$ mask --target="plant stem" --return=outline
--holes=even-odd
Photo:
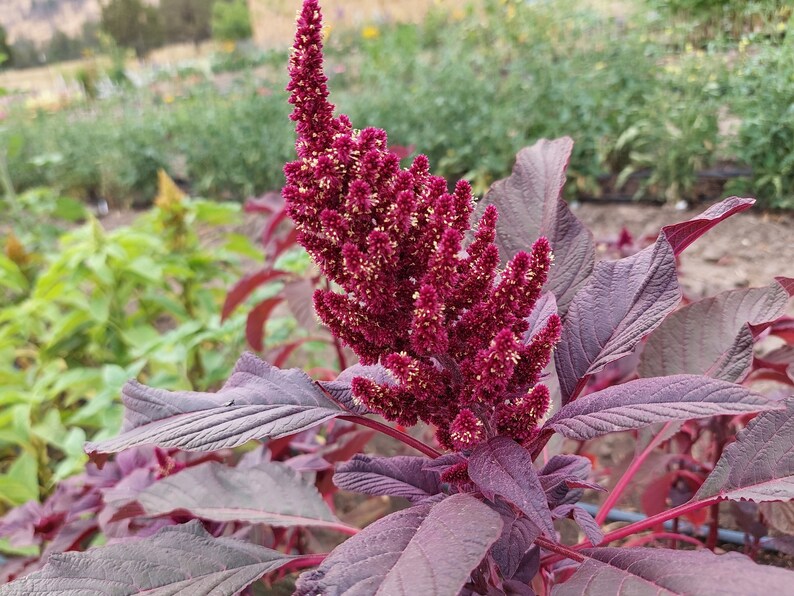
[[[659,532],[636,538],[625,544],[626,547],[640,546],[656,540],[669,540],[673,543],[680,541],[688,543],[700,548],[704,548],[703,543],[697,539],[687,535],[675,532]]]
[[[284,574],[303,569],[320,565],[328,555],[326,554],[318,554],[314,555],[306,555],[298,557],[283,566],[280,570]]]
[[[540,535],[535,541],[541,548],[556,553],[561,556],[581,563],[585,561],[585,556],[566,546],[553,542],[545,537]]]
[[[667,430],[672,423],[668,421],[652,439],[644,450],[636,457],[608,496],[595,518],[596,523],[603,524],[612,508],[615,506],[626,488],[649,455],[662,441]]]
[[[602,540],[597,546],[604,546],[613,541],[618,540],[639,532],[643,531],[672,519],[693,511],[708,507],[723,500],[722,497],[717,496],[701,501],[689,502],[679,506],[623,527],[609,533],[605,534]],[[559,555],[552,555],[541,560],[541,565],[547,565],[562,559]],[[584,549],[592,546],[588,539],[570,548],[574,551]]]
[[[371,428],[396,439],[424,454],[433,459],[440,457],[442,454],[438,451],[415,438],[410,435],[378,421],[361,416],[353,415],[348,416],[340,416],[339,419],[348,421],[363,426]]]
[[[681,505],[629,525],[606,534],[599,545],[604,545],[608,543],[642,531],[663,523],[671,519],[682,516],[687,513],[701,509],[723,500],[721,497],[717,496],[703,501],[688,502]]]
[[[13,185],[8,167],[7,154],[4,149],[0,149],[0,183],[2,186],[5,194],[10,205],[10,210],[13,217],[18,220],[21,215],[21,209],[19,205],[16,193]]]
[[[357,528],[343,524],[326,524],[321,527],[323,527],[332,530],[334,530],[347,535],[352,536],[356,535],[360,530]]]

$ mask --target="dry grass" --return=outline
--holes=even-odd
[[[419,22],[431,8],[440,7],[451,9],[462,4],[459,0],[322,0],[322,6],[325,24],[332,29],[356,27],[371,23],[399,21],[404,22]],[[299,3],[294,0],[248,0],[254,24],[255,39],[258,45],[268,48],[287,47],[293,39],[295,16]]]
[[[82,69],[94,67],[101,71],[110,66],[110,59],[104,56],[99,56],[57,63],[29,69],[0,71],[0,87],[15,91],[39,93],[59,93],[67,90],[75,79],[77,72]],[[216,48],[215,42],[206,42],[197,47],[190,43],[170,45],[153,51],[144,64],[134,59],[127,60],[127,69],[133,72],[155,66],[167,66],[189,61],[206,61]]]

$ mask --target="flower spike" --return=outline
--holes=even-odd
[[[315,293],[315,308],[321,320],[358,355],[363,364],[382,363],[393,375],[397,383],[383,386],[362,377],[353,380],[354,397],[386,418],[406,426],[421,420],[436,426],[439,443],[448,449],[469,450],[498,431],[525,442],[543,413],[543,385],[536,385],[559,337],[559,319],[551,318],[546,328],[527,343],[524,339],[528,326],[526,319],[541,293],[553,258],[546,238],[539,239],[528,252],[519,252],[500,274],[499,253],[495,244],[496,208],[487,207],[470,244],[464,249],[463,240],[470,231],[473,202],[470,184],[460,180],[451,193],[445,180],[431,174],[429,160],[420,154],[407,169],[401,169],[398,157],[389,150],[386,132],[373,128],[355,130],[346,115],[335,116],[323,70],[322,18],[317,0],[304,0],[290,63],[289,91],[297,135],[297,160],[285,166],[286,184],[283,195],[297,231],[297,239],[339,291],[320,290]]]

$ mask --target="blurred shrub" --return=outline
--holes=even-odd
[[[246,0],[217,0],[212,7],[211,27],[213,39],[224,41],[234,41],[247,39],[252,36],[252,28],[250,14]]]
[[[753,52],[744,53],[736,69],[731,73],[730,84],[733,93],[730,108],[739,121],[739,130],[731,148],[739,160],[752,166],[753,173],[752,178],[739,180],[733,186],[735,192],[763,197],[768,205],[778,208],[794,209],[794,94],[794,37],[788,36],[782,44],[764,43]]]
[[[219,314],[227,282],[234,277],[234,255],[222,247],[208,248],[200,244],[197,229],[235,221],[241,209],[236,205],[186,199],[169,178],[162,175],[156,207],[129,226],[106,231],[95,219],[61,236],[56,247],[36,254],[34,241],[25,246],[13,233],[6,233],[4,254],[0,255],[0,295],[4,295],[0,315],[0,509],[48,494],[56,481],[82,469],[86,459],[81,446],[87,438],[112,435],[120,424],[119,390],[130,376],[170,389],[208,389],[226,378],[242,345],[244,320],[238,315],[221,324]],[[23,206],[36,202],[22,198]],[[31,220],[38,215],[32,211],[27,214]]]
[[[787,164],[786,141],[770,143],[776,125],[785,136],[788,42],[743,40],[737,45],[711,44],[704,50],[686,41],[675,28],[661,29],[647,14],[615,20],[571,0],[528,2],[516,0],[485,0],[475,9],[431,13],[421,25],[374,23],[356,32],[331,32],[328,39],[329,75],[339,108],[363,124],[386,128],[394,144],[428,153],[436,172],[451,179],[466,177],[482,193],[492,181],[506,175],[516,151],[542,137],[570,136],[577,139],[569,170],[568,193],[598,196],[606,191],[656,200],[696,199],[702,190],[697,172],[737,160],[760,174],[744,185],[763,203],[783,207]],[[282,187],[281,164],[291,159],[293,133],[286,117],[290,110],[284,91],[287,52],[261,53],[236,43],[213,59],[214,72],[242,71],[256,67],[258,80],[250,74],[187,86],[172,79],[156,83],[182,87],[177,93],[140,90],[92,106],[55,114],[13,115],[0,142],[14,133],[25,137],[24,150],[8,162],[15,186],[26,189],[44,183],[85,198],[106,197],[111,203],[145,205],[154,197],[154,173],[163,167],[194,193],[216,198],[239,200]],[[724,125],[726,117],[746,120],[739,142]],[[779,114],[768,119],[767,89]],[[755,47],[769,47],[762,56]]]

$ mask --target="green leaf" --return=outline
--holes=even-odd
[[[52,215],[57,218],[72,222],[76,222],[86,219],[88,213],[84,204],[80,201],[67,197],[57,197]]]
[[[227,242],[224,248],[230,251],[244,256],[258,262],[264,261],[264,256],[262,250],[255,245],[248,237],[243,234],[231,233],[227,236]]]
[[[241,209],[239,204],[233,203],[221,203],[196,199],[191,202],[195,210],[196,218],[198,221],[215,225],[222,225],[234,223],[238,220]]]
[[[38,473],[38,464],[36,459],[32,454],[25,452],[16,458],[6,474],[0,476],[0,498],[15,506],[20,505],[30,500],[39,498]]]
[[[5,287],[16,292],[26,292],[29,288],[29,283],[27,279],[19,268],[18,265],[2,253],[0,253],[0,287]]]
[[[126,265],[126,270],[139,276],[142,278],[155,284],[160,284],[163,280],[163,268],[150,257],[146,256],[141,256]]]

